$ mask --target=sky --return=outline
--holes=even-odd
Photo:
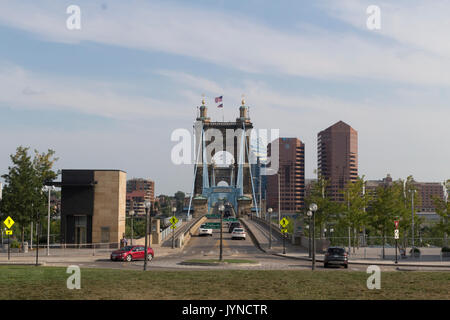
[[[171,162],[172,132],[180,127],[191,131],[203,94],[212,120],[235,120],[243,94],[250,109],[250,119],[258,129],[279,129],[281,137],[297,137],[305,143],[306,178],[313,178],[317,160],[317,133],[341,120],[358,130],[359,174],[368,179],[381,179],[389,173],[395,179],[413,175],[417,181],[441,181],[450,178],[450,42],[448,36],[450,28],[450,1],[438,0],[432,2],[412,0],[386,1],[328,1],[200,0],[196,1],[86,0],[0,0],[0,174],[6,173],[10,162],[9,156],[20,144],[41,151],[54,149],[58,158],[56,169],[122,169],[131,177],[149,178],[156,182],[156,194],[173,194],[178,190],[192,192],[193,165],[176,165]],[[81,29],[69,30],[65,22],[72,15],[66,12],[69,5],[78,5],[81,11]],[[371,14],[366,11],[370,4],[380,7],[380,29],[369,30],[366,23]],[[224,109],[218,109],[213,97],[223,96]]]

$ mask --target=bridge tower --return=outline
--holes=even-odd
[[[207,107],[204,100],[199,108],[199,113],[194,124],[194,128],[197,159],[195,169],[193,199],[194,215],[198,216],[210,213],[216,213],[219,202],[228,205],[238,217],[251,212],[254,191],[252,186],[251,167],[249,162],[250,148],[250,137],[253,127],[248,114],[248,109],[243,98],[239,111],[239,117],[233,122],[213,122],[207,115]]]

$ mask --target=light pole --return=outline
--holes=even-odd
[[[149,211],[151,204],[151,202],[149,201],[145,201],[144,205],[145,205],[146,218],[145,223],[145,243],[144,262],[144,271],[148,270],[147,269],[148,253],[148,225],[149,215]]]
[[[271,215],[273,211],[273,209],[272,208],[268,208],[269,218],[269,249],[273,248],[272,247],[272,234],[271,219]]]
[[[414,197],[416,190],[409,190],[410,194],[411,192],[412,209],[412,248],[411,253],[413,258],[415,256],[414,247]]]
[[[281,202],[280,185],[280,173],[277,174],[278,178],[278,225],[280,224],[281,218]]]
[[[334,228],[330,228],[330,244],[333,240],[333,236]]]
[[[317,210],[318,209],[317,204],[313,203],[312,203],[309,208],[312,214],[312,219],[313,223],[312,224],[312,270],[315,270],[315,229],[315,213]]]
[[[225,209],[223,204],[222,203],[219,207],[219,211],[221,216],[220,233],[220,253],[219,260],[222,261],[223,261],[223,217],[224,209]]]
[[[173,229],[172,234],[172,249],[176,248],[175,247],[175,229],[173,225],[172,228],[173,226],[172,231]],[[175,216],[175,214],[177,210],[176,207],[174,207],[172,208],[173,216],[174,218]]]
[[[131,218],[131,245],[133,245],[134,231],[134,214],[135,214],[134,210],[130,210],[129,213],[129,214]]]
[[[50,226],[51,228],[50,221],[50,214],[51,208],[50,210],[51,202],[51,191],[55,189],[55,187],[53,186],[47,186],[43,188],[45,189],[43,190],[48,191],[48,214],[47,221],[48,219],[47,230],[47,256],[49,256],[50,238]]]
[[[308,231],[309,237],[309,258],[312,258],[312,226],[311,227],[312,221],[312,211],[310,210],[307,211],[307,215],[309,218],[309,224],[308,228],[309,232]]]

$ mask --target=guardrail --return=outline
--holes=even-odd
[[[172,234],[172,232],[174,232],[172,228],[169,226],[161,232],[161,242],[165,240],[168,236]],[[176,228],[178,228],[182,225],[183,221],[183,219],[179,219],[179,220],[176,225],[175,223]]]

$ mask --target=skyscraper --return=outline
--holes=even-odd
[[[344,197],[339,191],[343,190],[349,181],[355,182],[358,177],[358,138],[357,131],[341,120],[328,128],[318,133],[318,176],[326,179],[329,183],[327,189],[327,193],[331,199],[338,201],[343,201]]]
[[[289,212],[298,212],[304,207],[305,185],[305,145],[298,138],[279,138],[279,169],[277,174],[267,176],[267,207],[271,207],[276,212],[278,212],[278,199],[279,195],[278,188],[278,181],[280,181],[280,205],[282,213]],[[271,157],[271,150],[272,142],[268,146],[268,156]]]

